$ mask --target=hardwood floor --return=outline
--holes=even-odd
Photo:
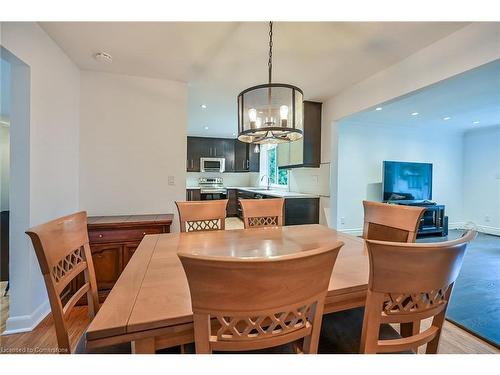
[[[7,282],[0,282],[0,334],[5,330],[5,326],[7,318],[8,318],[9,304],[9,296],[4,296],[5,290],[7,286]]]
[[[230,217],[225,219],[225,229],[227,230],[240,229],[244,229],[244,224],[242,220],[237,217]]]
[[[49,314],[32,332],[4,336],[0,336],[0,353],[52,353],[55,349],[57,344],[55,334],[53,320]],[[446,320],[443,330],[439,346],[439,354],[500,354],[499,350],[481,340],[447,321]],[[86,307],[76,307],[70,314],[68,323],[69,327],[70,340],[74,349],[79,337],[84,333],[89,323]],[[425,348],[421,348],[418,352],[423,352]],[[425,321],[422,328],[426,328],[426,323]]]

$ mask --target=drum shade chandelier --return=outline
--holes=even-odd
[[[272,72],[273,22],[269,22],[269,49],[268,72],[268,83],[248,88],[241,92],[238,96],[238,139],[243,142],[257,144],[268,144],[295,141],[303,137],[303,93],[301,89],[293,85],[280,83],[272,83]]]

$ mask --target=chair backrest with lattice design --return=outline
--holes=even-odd
[[[179,212],[180,228],[181,232],[204,231],[221,230],[225,229],[226,208],[228,200],[197,201],[175,201]]]
[[[422,207],[407,206],[368,201],[363,201],[364,213],[364,219],[363,238],[367,239],[384,241],[399,242],[415,242],[417,232],[422,216],[426,209]]]
[[[67,318],[70,312],[80,298],[86,294],[88,303],[90,317],[93,318],[99,308],[99,304],[95,276],[89,243],[87,228],[87,212],[79,212],[74,214],[59,218],[41,225],[32,228],[26,231],[32,241],[44,279],[47,290],[53,318],[55,325],[59,351],[63,353],[70,353],[71,349],[68,335]],[[63,304],[60,295],[69,283],[83,272],[84,278],[84,285],[70,297],[68,301]]]
[[[210,353],[214,350],[235,351],[260,349],[277,346],[304,338],[303,352],[317,352],[317,347],[325,298],[334,264],[343,242],[335,242],[328,247],[275,258],[206,257],[197,255],[178,253],[189,283],[194,319],[196,353]]]
[[[436,353],[445,315],[453,285],[460,271],[467,243],[473,240],[477,234],[473,231],[469,231],[462,237],[452,241],[433,243],[400,243],[366,240],[370,263],[370,274],[360,349],[362,353],[398,352],[417,348],[427,343],[426,353]],[[403,339],[379,340],[379,325],[389,323],[400,323]],[[420,321],[433,316],[432,326],[420,333]]]
[[[284,198],[273,198],[271,199],[239,199],[243,212],[244,226],[246,228],[258,227],[283,226],[283,216]]]

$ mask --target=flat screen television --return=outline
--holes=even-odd
[[[396,161],[383,161],[383,201],[407,200],[416,201],[432,199],[432,164],[428,163],[402,162]]]

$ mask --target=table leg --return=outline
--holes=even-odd
[[[132,352],[135,354],[155,354],[155,341],[154,337],[150,337],[148,338],[147,338],[136,340],[132,342]]]

